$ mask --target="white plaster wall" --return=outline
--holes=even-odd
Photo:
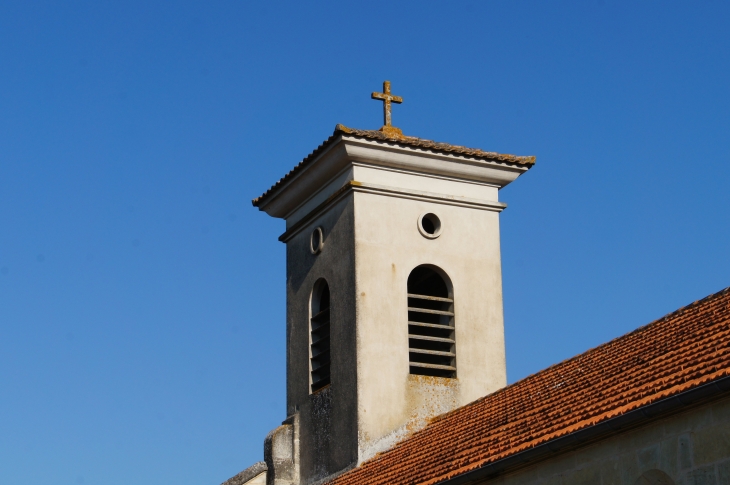
[[[357,325],[358,429],[360,462],[365,460],[423,426],[428,418],[465,404],[503,387],[506,383],[498,212],[388,196],[356,192],[354,196],[356,304]],[[447,273],[453,285],[456,345],[457,379],[409,376],[407,309],[407,279],[412,269],[422,264],[436,265]],[[425,212],[433,212],[441,219],[442,233],[437,239],[428,239],[421,235],[417,227],[418,217]],[[431,191],[439,190],[446,181],[428,178]],[[486,186],[484,195],[496,195],[496,190]]]

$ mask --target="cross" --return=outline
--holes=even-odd
[[[390,86],[390,81],[384,81],[383,86],[383,93],[373,92],[370,98],[384,101],[384,127],[391,127],[391,102],[401,104],[403,101],[402,97],[391,95]]]

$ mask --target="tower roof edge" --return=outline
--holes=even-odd
[[[261,195],[252,200],[252,206],[260,208],[276,192],[285,185],[343,136],[364,139],[412,148],[420,149],[436,153],[451,155],[456,155],[472,159],[507,165],[518,166],[525,170],[531,168],[536,162],[536,156],[519,156],[486,151],[476,148],[472,148],[403,135],[399,130],[392,131],[374,130],[362,130],[347,127],[341,124],[337,124],[332,135],[328,138],[271,187]]]

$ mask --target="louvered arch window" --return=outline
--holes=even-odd
[[[315,392],[330,384],[330,368],[331,364],[330,347],[330,293],[328,284],[323,278],[315,283],[311,299],[310,340],[310,354],[311,392]]]
[[[456,378],[456,347],[454,329],[455,328],[453,295],[450,283],[445,273],[435,266],[423,265],[417,267],[410,273],[407,284],[409,360],[411,374],[451,378]]]

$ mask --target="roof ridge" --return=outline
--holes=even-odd
[[[562,366],[571,361],[576,361],[580,358],[595,352],[599,349],[608,347],[617,342],[644,331],[649,327],[672,317],[677,316],[688,310],[701,304],[730,292],[730,286],[719,291],[671,312],[651,322],[610,340],[597,346],[590,348],[585,351],[563,360],[538,371],[493,392],[468,403],[458,408],[432,418],[431,422],[436,422],[454,413],[467,406],[470,406],[489,397],[503,393],[523,382],[541,375],[552,369]]]
[[[465,465],[459,469],[450,472],[443,476],[439,476],[425,483],[441,482],[447,479],[478,468],[491,461],[497,460],[539,445],[573,432],[586,424],[594,425],[600,422],[602,418],[611,418],[640,407],[651,402],[652,398],[657,396],[649,396],[626,404],[622,406],[589,418],[578,421],[567,427],[558,429],[542,436],[521,444],[514,450],[499,451],[494,455],[488,456]],[[730,371],[724,369],[696,379],[673,386],[660,392],[660,398],[672,396],[674,391],[681,391],[693,386],[709,382],[716,378],[729,375]]]

